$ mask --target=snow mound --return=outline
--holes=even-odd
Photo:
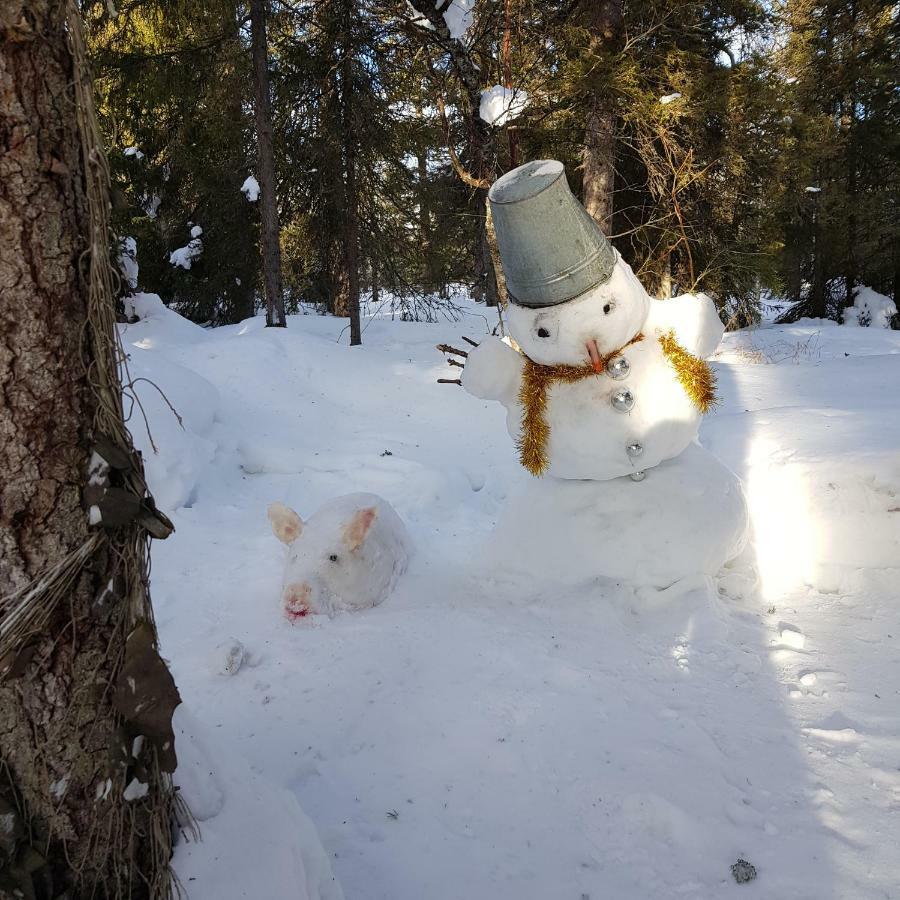
[[[177,344],[195,344],[207,338],[204,331],[166,307],[157,294],[137,293],[125,299],[126,314],[140,321],[118,327],[127,356],[121,375],[125,389],[125,411],[136,448],[142,452],[148,484],[160,508],[169,513],[190,502],[199,477],[217,452],[217,442],[212,435],[214,418],[220,402],[217,389],[197,373],[154,351]]]
[[[673,93],[661,96],[659,100],[660,104],[667,105],[681,98],[682,94],[678,92]]]
[[[522,574],[528,580],[574,586],[603,577],[640,586],[663,588],[695,575],[715,576],[725,563],[739,555],[747,539],[748,514],[739,479],[703,448],[693,443],[676,459],[668,460],[648,471],[644,481],[636,483],[626,477],[603,481],[560,480],[548,477],[529,481],[519,495],[508,500],[488,548],[488,557],[503,560],[504,569]]]
[[[149,349],[208,340],[208,335],[204,329],[186,319],[167,307],[157,293],[138,292],[123,299],[127,318],[139,320],[119,327],[123,342],[127,345],[133,345],[143,349]]]
[[[126,388],[125,409],[135,446],[143,455],[146,479],[157,504],[163,511],[170,513],[191,502],[200,476],[215,455],[217,443],[210,434],[219,399],[217,390],[213,385],[192,371],[173,362],[160,360],[151,352],[134,347],[129,351],[128,370],[132,384],[133,401]]]
[[[897,308],[894,302],[888,297],[875,291],[867,286],[856,287],[854,305],[845,310],[843,318],[844,324],[853,324],[865,327],[869,326],[873,327],[890,328],[892,317],[897,314]]]
[[[521,115],[528,106],[528,95],[523,89],[507,88],[500,85],[495,85],[490,88],[482,91],[479,109],[480,118],[488,124],[498,127],[502,126],[508,121]]]
[[[314,827],[293,795],[259,778],[238,756],[227,753],[222,743],[209,738],[200,723],[181,705],[173,717],[179,763],[174,779],[201,828],[200,840],[185,832],[175,851],[172,865],[183,885],[189,885],[191,900],[225,900],[244,897],[291,898],[295,900],[343,900],[343,893],[332,872],[330,863]]]
[[[257,202],[260,192],[260,187],[256,178],[250,174],[241,186],[241,191],[249,202]]]

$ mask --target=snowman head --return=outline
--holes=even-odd
[[[529,358],[542,365],[599,363],[600,358],[621,348],[640,332],[646,320],[651,300],[627,263],[616,254],[616,262],[609,280],[570,300],[553,305],[534,308],[511,302],[506,313],[510,334]]]
[[[542,365],[592,363],[599,372],[602,367],[601,357],[617,350],[641,332],[649,310],[649,298],[631,270],[613,248],[598,225],[570,191],[562,163],[552,160],[532,161],[505,174],[492,185],[489,196],[497,240],[511,302],[508,314],[510,333],[528,357]]]

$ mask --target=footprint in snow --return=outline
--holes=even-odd
[[[779,640],[776,642],[782,646],[797,650],[801,650],[805,648],[806,637],[800,629],[790,624],[781,622],[778,626],[779,632]]]
[[[800,669],[797,675],[797,685],[793,686],[797,692],[797,696],[807,696],[819,698],[826,698],[830,696],[830,691],[835,690],[841,691],[846,688],[846,681],[843,673],[826,669],[822,670]]]

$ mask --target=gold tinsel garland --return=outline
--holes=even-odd
[[[546,448],[550,433],[550,427],[546,417],[547,395],[549,388],[556,383],[571,384],[605,371],[607,364],[629,346],[643,340],[644,336],[640,333],[621,348],[602,357],[599,373],[591,364],[576,366],[564,364],[545,366],[536,363],[524,354],[524,367],[518,397],[522,410],[521,432],[517,444],[521,464],[535,476],[543,475],[549,464]]]
[[[599,373],[589,364],[577,366],[564,364],[545,366],[536,363],[524,354],[524,366],[518,396],[522,409],[521,429],[517,444],[521,464],[535,476],[542,476],[550,464],[546,449],[550,434],[550,427],[546,415],[549,388],[556,384],[572,384],[604,371],[610,361],[621,354],[626,348],[644,339],[641,333],[617,350],[602,357]],[[704,414],[715,404],[715,377],[707,363],[681,347],[671,331],[659,338],[662,350],[691,402]]]
[[[702,414],[706,414],[716,403],[716,377],[706,361],[690,353],[677,342],[673,331],[669,331],[658,339],[666,358],[675,370],[678,379],[690,400]]]

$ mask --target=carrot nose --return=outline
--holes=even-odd
[[[599,350],[597,343],[595,339],[590,339],[585,345],[591,364],[595,372],[599,374],[604,371],[604,363]]]

